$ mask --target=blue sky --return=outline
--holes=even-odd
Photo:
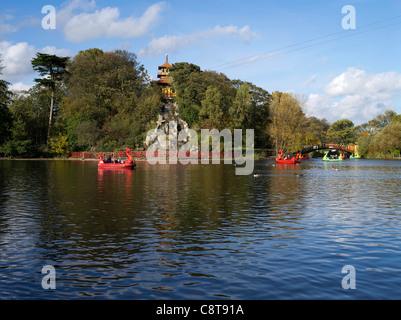
[[[171,1],[101,0],[53,0],[37,1],[15,0],[0,3],[0,53],[3,66],[2,78],[12,83],[15,90],[29,88],[35,76],[29,63],[36,52],[45,52],[65,56],[73,56],[81,50],[95,47],[108,51],[123,49],[136,53],[140,62],[145,66],[150,76],[156,77],[158,65],[163,64],[167,52],[171,63],[186,61],[198,65],[204,70],[214,70],[226,74],[229,78],[249,81],[271,92],[278,90],[299,95],[304,102],[304,109],[308,115],[327,118],[330,122],[347,117],[357,124],[367,121],[389,109],[401,114],[401,2],[396,0],[380,1],[373,0],[347,1],[230,1],[222,0],[208,1],[175,0]],[[52,5],[56,10],[56,30],[46,30],[42,28],[42,20],[46,15],[41,12],[44,5]],[[356,29],[343,30],[342,21],[347,14],[342,13],[342,8],[348,4],[355,7]]]

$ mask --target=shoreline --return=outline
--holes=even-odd
[[[66,158],[16,158],[0,157],[0,161],[8,160],[11,161],[87,161],[98,162],[99,160],[100,159],[90,158],[70,158],[72,157]],[[397,157],[395,158],[367,158],[353,159],[356,160],[379,160],[400,161],[401,157]],[[254,159],[257,160],[264,160],[275,159],[275,155],[270,157],[261,157]],[[134,160],[137,162],[145,162],[148,160],[145,158],[135,158]],[[224,157],[220,160],[224,161]],[[168,163],[168,158],[166,160]]]
[[[88,158],[83,159],[79,158],[8,158],[0,157],[0,162],[1,160],[18,161],[87,161],[98,162],[99,160],[100,159]],[[148,161],[145,159],[135,159],[135,161],[141,162],[144,161]]]

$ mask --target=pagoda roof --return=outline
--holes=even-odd
[[[166,61],[163,65],[159,66],[159,69],[164,68],[171,68],[172,66],[168,61],[168,56],[166,53]]]
[[[159,79],[158,82],[158,83],[165,84],[169,84],[171,83],[173,79],[171,78],[161,78],[163,79]]]
[[[160,68],[158,69],[163,68],[170,68],[173,66],[167,62],[162,65],[158,67]]]

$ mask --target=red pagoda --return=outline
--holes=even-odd
[[[172,88],[171,84],[173,80],[169,75],[170,69],[172,66],[168,61],[168,55],[166,55],[166,62],[162,65],[158,67],[159,72],[158,73],[158,84],[161,88],[163,98],[172,98],[176,97],[176,94],[174,88]]]

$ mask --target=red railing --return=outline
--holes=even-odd
[[[124,158],[126,156],[125,152],[99,152],[94,153],[88,152],[72,152],[70,155],[71,158],[93,159],[97,159],[99,153],[104,157]],[[195,153],[197,158],[207,158],[207,157],[211,159],[216,158],[221,158],[219,159],[234,157],[234,153],[226,153],[222,152],[215,154],[211,152],[207,154],[200,152]],[[132,151],[132,158],[146,158],[146,151]],[[153,152],[154,158],[159,156],[169,158],[170,154],[167,150],[166,152]],[[192,152],[188,151],[184,154],[179,152],[176,153],[177,157],[181,157],[181,158],[185,157],[187,158],[191,157],[191,153]]]

